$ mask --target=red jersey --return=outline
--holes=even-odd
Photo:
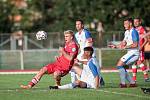
[[[140,38],[142,37],[143,37],[143,36],[146,32],[143,26],[140,26],[135,29],[138,31],[139,37],[139,44],[141,47],[144,42],[144,38]],[[139,62],[140,61],[144,61],[144,48],[142,48],[140,52]]]
[[[140,38],[139,42],[140,46],[144,43],[144,38],[141,38],[146,32],[143,26],[140,26],[135,29],[138,31],[139,35],[139,40]]]
[[[75,42],[71,42],[73,43],[65,44],[64,50],[67,54],[72,55],[74,55],[74,58],[71,60],[70,60],[64,57],[66,56],[63,55],[57,58],[57,61],[56,61],[59,66],[60,66],[60,70],[63,70],[68,71],[72,68],[74,61],[74,60],[77,56],[78,52],[78,47],[76,43]]]

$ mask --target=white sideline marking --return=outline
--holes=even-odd
[[[100,90],[95,90],[98,91],[106,93],[110,93],[113,94],[126,96],[135,97],[141,98],[150,99],[150,96],[149,98],[147,94],[147,96],[143,96],[134,94],[124,93],[112,91]],[[0,92],[3,92],[1,93],[6,92],[16,92],[23,91],[23,88],[22,90],[18,89],[13,89],[15,90],[11,89],[7,89],[9,90],[0,90]],[[38,90],[40,89],[36,90],[29,91],[31,92],[47,92],[51,90],[43,89]],[[93,91],[93,89],[88,89],[88,91],[91,90]]]
[[[7,71],[1,72],[0,70],[0,75],[7,74],[37,74],[39,72],[37,71],[11,71],[13,72],[9,71]],[[117,70],[101,70],[102,73],[117,72],[119,71]],[[128,70],[128,72],[132,72],[132,70]],[[138,70],[138,72],[141,72],[141,70]]]
[[[124,93],[112,91],[101,90],[97,90],[97,91],[101,91],[101,92],[114,94],[127,96],[136,97],[143,98],[150,99],[150,97],[146,96],[143,96],[134,94]]]

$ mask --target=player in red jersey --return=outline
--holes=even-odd
[[[60,56],[56,57],[56,61],[47,65],[40,69],[40,70],[33,78],[29,83],[28,85],[21,85],[20,87],[24,89],[29,89],[31,88],[38,83],[44,74],[53,74],[54,78],[56,82],[57,87],[58,86],[60,85],[61,77],[65,76],[70,70],[72,68],[74,61],[74,60],[77,56],[78,52],[78,47],[74,40],[74,35],[73,31],[69,30],[64,32],[65,43],[65,47],[64,48],[62,47],[59,48],[59,52]]]
[[[144,28],[141,24],[141,18],[135,18],[134,21],[134,25],[139,34],[139,40],[140,38],[139,42],[140,48],[139,47],[140,52],[140,56],[137,62],[137,64],[132,66],[133,78],[134,81],[136,81],[137,66],[140,67],[143,72],[145,81],[146,82],[150,81],[148,76],[147,69],[146,71],[147,67],[144,65],[143,61],[144,63],[144,45],[145,45],[147,41],[146,38],[142,38],[146,33],[145,29]]]

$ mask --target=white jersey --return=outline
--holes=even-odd
[[[127,65],[134,63],[137,59],[138,61],[139,55],[139,47],[135,48],[132,48],[128,49],[127,55],[126,53],[121,59],[121,61],[122,61]],[[126,43],[127,46],[133,44],[133,42],[138,42],[139,44],[139,36],[137,31],[133,28],[130,30],[126,30],[125,33],[124,41],[126,41],[127,45]]]
[[[77,57],[77,59],[82,61],[82,56],[84,53],[84,48],[87,47],[87,41],[88,39],[92,39],[91,33],[87,30],[85,29],[83,29],[82,32],[79,33],[78,31],[75,35],[76,42],[79,44],[80,48],[80,51]],[[95,57],[95,51],[92,56]],[[93,47],[93,49],[94,49],[94,48]]]
[[[139,44],[139,36],[137,31],[133,28],[130,30],[126,30],[124,34],[125,35],[124,37],[124,41],[126,41],[127,45],[126,43],[127,46],[133,44],[133,42],[138,42]],[[128,53],[129,51],[132,52],[139,53],[139,46],[136,48],[132,48],[128,49]]]
[[[91,58],[88,62],[87,65],[84,65],[83,68],[81,75],[81,76],[80,80],[86,83],[87,83],[87,88],[96,88],[95,85],[95,77],[98,76],[100,77],[100,72],[99,68],[100,68],[97,62],[95,62],[95,58]]]

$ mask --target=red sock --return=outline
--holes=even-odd
[[[133,77],[132,78],[135,82],[136,80],[136,78],[137,68],[133,68],[132,71]]]
[[[147,67],[143,66],[141,68],[142,71],[146,71]]]
[[[32,87],[40,81],[36,78],[34,78],[30,81],[32,82],[29,82],[29,86],[30,84],[31,86]]]
[[[146,66],[142,66],[141,69],[142,70],[144,75],[144,79],[148,79],[148,74],[146,70],[148,68]]]

